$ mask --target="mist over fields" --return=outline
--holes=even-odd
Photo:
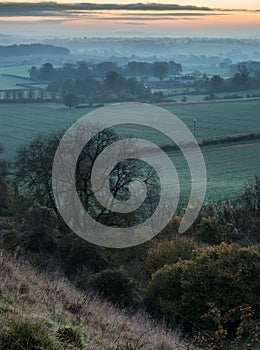
[[[205,72],[211,72],[213,67],[219,67],[220,63],[226,60],[230,60],[235,63],[250,60],[260,60],[260,40],[256,39],[238,39],[222,38],[218,39],[210,38],[123,38],[93,38],[83,37],[79,38],[47,39],[25,38],[21,36],[4,35],[0,35],[0,45],[5,46],[10,46],[16,44],[30,44],[33,42],[38,42],[42,44],[51,45],[69,50],[68,52],[48,52],[46,48],[41,54],[32,51],[25,53],[22,48],[16,48],[15,54],[4,54],[0,56],[0,65],[4,66],[20,64],[39,64],[47,62],[48,60],[55,64],[60,65],[66,63],[74,63],[81,60],[97,62],[106,61],[111,61],[123,64],[133,60],[151,62],[155,61],[174,60],[182,63],[185,71],[190,71],[194,69],[204,69]]]

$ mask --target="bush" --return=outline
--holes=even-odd
[[[55,225],[56,216],[53,210],[47,207],[41,205],[36,202],[32,203],[34,204],[28,206],[26,214],[24,216],[24,225],[23,232],[22,236],[26,247],[30,250],[36,253],[54,254],[57,250],[57,240],[55,236],[54,223]]]
[[[181,260],[190,259],[193,251],[198,247],[197,243],[193,240],[188,238],[183,237],[172,240],[165,240],[158,243],[152,248],[148,252],[146,260],[146,265],[150,273],[153,273],[161,268],[165,265],[172,265]]]
[[[255,349],[255,345],[259,344],[260,340],[260,327],[253,319],[254,314],[250,306],[245,306],[230,310],[229,313],[222,314],[222,312],[213,305],[210,305],[210,309],[208,313],[202,317],[203,319],[214,324],[214,329],[210,331],[196,330],[194,333],[194,343],[204,350],[251,350]],[[228,324],[227,320],[231,318],[235,314],[238,319],[239,319],[237,327],[231,339],[228,333]]]
[[[221,240],[219,229],[218,219],[214,217],[203,217],[199,225],[199,227],[196,233],[195,234],[195,238],[200,241],[204,243],[211,244],[218,244],[222,241]]]
[[[77,349],[81,348],[82,346],[80,335],[78,331],[74,328],[68,325],[67,325],[59,328],[56,333],[56,337],[58,338],[60,342],[68,344],[73,344],[71,345],[77,346]]]
[[[60,251],[64,262],[66,274],[69,276],[75,275],[76,272],[81,273],[79,272],[86,268],[94,272],[99,272],[109,268],[109,262],[105,257],[100,249],[93,245],[78,237],[74,233],[64,236],[60,244]]]
[[[213,303],[222,313],[227,314],[229,310],[238,308],[244,305],[249,305],[255,312],[255,319],[259,318],[260,314],[260,282],[259,278],[260,268],[260,251],[259,246],[246,248],[242,248],[235,244],[223,244],[219,246],[198,249],[191,260],[181,261],[171,266],[165,266],[154,274],[148,288],[148,296],[149,306],[152,306],[154,311],[158,312],[169,320],[173,319],[176,315],[180,315],[191,324],[195,324],[208,328],[211,326],[208,322],[203,321],[202,316],[206,314],[209,310],[209,305]],[[238,321],[235,314],[229,321],[235,327]]]
[[[136,288],[136,284],[124,273],[118,270],[108,269],[95,274],[91,279],[89,285],[90,288],[95,291],[101,296],[117,305],[121,307],[133,308],[135,309],[140,307],[142,303],[142,299]]]
[[[246,185],[243,192],[241,194],[238,198],[238,204],[246,210],[247,214],[250,218],[260,218],[260,177],[256,176],[255,177],[255,181]]]
[[[179,232],[178,232],[180,224],[182,220],[183,219],[179,216],[174,215],[171,219],[170,221],[164,229],[155,237],[154,237],[153,241],[161,241],[166,239],[170,240],[179,238]],[[166,145],[165,151],[167,151],[167,148],[170,149],[168,147],[172,147],[173,146],[169,145],[167,147]],[[185,234],[185,235],[190,233],[190,230],[188,230]]]
[[[203,208],[203,216],[213,216],[218,218],[218,223],[221,241],[230,242],[235,242],[241,245],[245,245],[260,244],[260,238],[259,232],[260,224],[260,180],[258,176],[256,176],[254,181],[246,185],[242,193],[231,203],[225,202],[214,204],[209,204]]]
[[[1,327],[0,336],[0,348],[8,350],[26,350],[45,349],[43,350],[59,349],[58,344],[54,344],[51,340],[48,335],[48,329],[45,330],[42,324],[32,322],[31,320],[13,319],[8,327]]]

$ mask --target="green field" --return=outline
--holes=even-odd
[[[18,147],[31,140],[39,133],[48,133],[65,128],[89,111],[88,109],[68,109],[61,105],[49,103],[37,103],[33,104],[0,104],[0,141],[5,148],[5,157],[14,157]],[[199,140],[260,132],[260,101],[252,101],[250,102],[228,103],[220,104],[216,103],[208,104],[167,106],[167,109],[179,117],[192,131],[194,117],[197,121],[196,133]],[[244,144],[228,145],[221,147],[204,147],[203,151],[206,163],[208,175],[207,201],[222,199],[234,196],[243,186],[245,182],[251,181],[255,174],[260,174],[260,142],[253,141]],[[188,168],[180,153],[170,153],[181,179],[181,183],[186,189],[190,181]],[[151,130],[142,130],[133,126],[128,128],[127,132],[137,137],[145,137],[153,142],[162,143],[169,142]],[[125,127],[122,134],[126,134]]]
[[[205,104],[183,105],[162,106],[182,120],[190,129],[193,133],[194,119],[196,119],[196,137],[198,141],[221,138],[224,138],[230,136],[260,132],[260,101],[249,101],[245,102],[213,103]],[[149,138],[155,140],[160,137],[156,135],[149,129],[145,134],[149,134]],[[135,126],[133,128],[129,127],[132,133],[138,132]],[[162,144],[167,143],[164,139],[160,139]],[[144,132],[139,128],[140,135]]]
[[[200,93],[193,88],[188,88],[189,92],[195,91],[195,93],[193,94],[185,94],[187,89],[183,88],[179,88],[175,89],[171,88],[167,89],[161,89],[157,88],[159,89],[151,89],[153,93],[154,92],[160,92],[160,91],[167,96],[169,93],[174,95],[166,98],[171,100],[169,101],[183,102],[183,98],[186,98],[187,102],[197,102],[204,101],[206,96],[207,97],[211,94],[207,93]],[[227,98],[227,97],[231,100],[233,95],[237,95],[241,97],[242,98],[255,97],[251,95],[260,95],[260,89],[251,89],[231,92],[233,91],[227,92],[215,93],[214,95],[215,97],[220,99]]]
[[[206,147],[202,149],[207,171],[207,191],[205,199],[208,202],[218,200],[222,200],[235,197],[242,189],[245,183],[251,182],[254,178],[255,174],[260,174],[260,142],[253,142],[251,143],[233,145],[228,145],[220,147]],[[182,155],[178,153],[171,153],[170,156],[173,160],[175,166],[180,180],[182,191],[182,195],[187,197],[190,192],[190,174],[186,163]]]
[[[5,147],[6,155],[13,158],[18,147],[26,142],[30,141],[36,135],[40,133],[48,133],[59,130],[66,127],[86,113],[81,110],[75,109],[70,110],[61,105],[49,103],[37,103],[33,104],[0,104],[0,141],[3,145]]]
[[[27,84],[29,80],[25,79],[12,77],[0,75],[0,90],[7,90],[20,89],[24,90],[24,87],[20,87],[15,84]]]
[[[31,67],[32,66],[23,66],[4,67],[0,68],[0,90],[10,90],[19,89],[23,90],[26,88],[15,85],[18,84],[27,84],[31,82],[31,81],[25,78],[29,78],[29,71],[28,71]],[[33,85],[27,87],[30,88],[44,88],[48,85],[46,84],[36,84],[38,85],[33,84]],[[7,76],[3,76],[2,74],[6,74],[17,75],[18,77]]]
[[[222,138],[227,136],[243,134],[260,132],[260,101],[250,101],[246,102],[222,103],[199,104],[193,105],[185,105],[167,106],[166,109],[170,111],[178,117],[183,120],[186,125],[193,131],[193,121],[196,117],[196,136],[199,141],[203,139],[209,139]]]
[[[24,78],[22,78],[7,76],[0,75],[0,90],[20,90],[46,88],[47,84],[36,84]],[[20,86],[16,84],[24,84],[24,86]]]
[[[28,71],[31,67],[31,65],[21,65],[23,66],[18,66],[4,67],[0,67],[0,74],[4,73],[5,74],[9,74],[18,75],[24,77],[29,77],[29,71]]]

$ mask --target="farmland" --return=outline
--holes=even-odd
[[[199,91],[194,88],[157,88],[155,89],[150,89],[154,92],[162,92],[166,97],[169,93],[169,97],[167,99],[173,102],[182,102],[185,100],[189,102],[197,102],[204,101],[205,99],[210,97],[208,93]],[[242,90],[231,92],[220,92],[214,93],[213,99],[217,100],[237,98],[238,99],[243,98],[256,97],[260,97],[260,88],[246,90]]]
[[[44,132],[45,134],[65,128],[89,111],[89,109],[67,109],[61,105],[52,103],[39,103],[35,104],[0,104],[0,141],[5,149],[5,157],[14,157],[18,147],[31,140],[36,135]],[[249,102],[200,104],[194,105],[178,105],[165,107],[180,118],[193,131],[193,119],[196,118],[196,136],[199,141],[207,139],[223,138],[229,136],[260,132],[260,118],[259,113],[260,101],[247,101]],[[260,170],[259,164],[260,142],[255,141],[232,145],[203,147],[203,152],[207,166],[208,180],[207,200],[223,199],[236,194],[246,182],[253,178]],[[185,188],[189,182],[189,172],[182,156],[178,153],[170,153]],[[146,138],[159,143],[164,142],[150,130],[145,132]],[[129,132],[137,137],[141,135],[141,129],[129,128]]]
[[[206,147],[202,149],[207,170],[207,192],[205,198],[206,202],[211,201],[228,199],[236,196],[242,188],[244,184],[253,180],[255,175],[260,173],[259,159],[260,151],[260,142],[252,142],[243,144],[223,146],[219,147]],[[190,182],[189,170],[182,156],[177,153],[171,153],[170,156],[173,160],[177,170],[182,188],[182,194],[184,197],[188,196],[190,190],[188,185]]]
[[[196,118],[196,136],[198,140],[221,138],[228,136],[236,135],[259,132],[260,130],[260,116],[259,111],[260,105],[259,101],[249,101],[247,102],[221,103],[186,105],[167,106],[166,108],[180,118],[186,125],[192,129],[194,118]]]
[[[42,84],[38,82],[38,83],[28,79],[29,77],[29,69],[32,67],[24,65],[26,66],[1,67],[0,68],[0,90],[4,91],[9,90],[25,90],[31,88],[31,89],[44,88],[46,87],[46,84]]]
[[[35,136],[40,133],[49,133],[65,128],[84,114],[81,110],[73,109],[71,110],[67,109],[61,105],[49,103],[50,104],[42,104],[0,104],[0,123],[1,127],[0,132],[0,139],[6,151],[6,156],[13,157],[18,147],[31,140]]]
[[[29,66],[14,66],[12,67],[0,67],[0,90],[2,90],[21,89],[21,86],[20,88],[16,85],[19,84],[29,83],[28,82],[27,78],[29,77],[29,71],[28,73]],[[7,76],[1,74],[4,74],[17,75],[18,77]]]
[[[29,65],[21,65],[23,66],[18,66],[4,67],[0,67],[0,74],[7,74],[18,75],[22,77],[29,77],[29,69],[32,67]]]
[[[6,90],[21,89],[21,87],[18,87],[17,84],[24,84],[28,83],[28,80],[24,78],[19,78],[8,76],[0,75],[0,90]]]

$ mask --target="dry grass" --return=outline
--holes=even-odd
[[[145,315],[130,316],[107,303],[102,302],[92,295],[84,295],[64,280],[57,276],[50,276],[38,273],[28,263],[19,261],[18,257],[11,257],[4,250],[0,250],[0,271],[1,275],[0,286],[0,326],[0,338],[12,325],[14,321],[22,323],[28,320],[46,332],[46,336],[51,339],[51,349],[61,349],[114,350],[152,350],[189,349],[180,339],[178,333],[167,333],[163,328],[153,325]],[[77,343],[66,344],[61,342],[57,334],[63,334],[64,330],[75,330],[77,334]],[[24,350],[21,346],[13,349]]]

